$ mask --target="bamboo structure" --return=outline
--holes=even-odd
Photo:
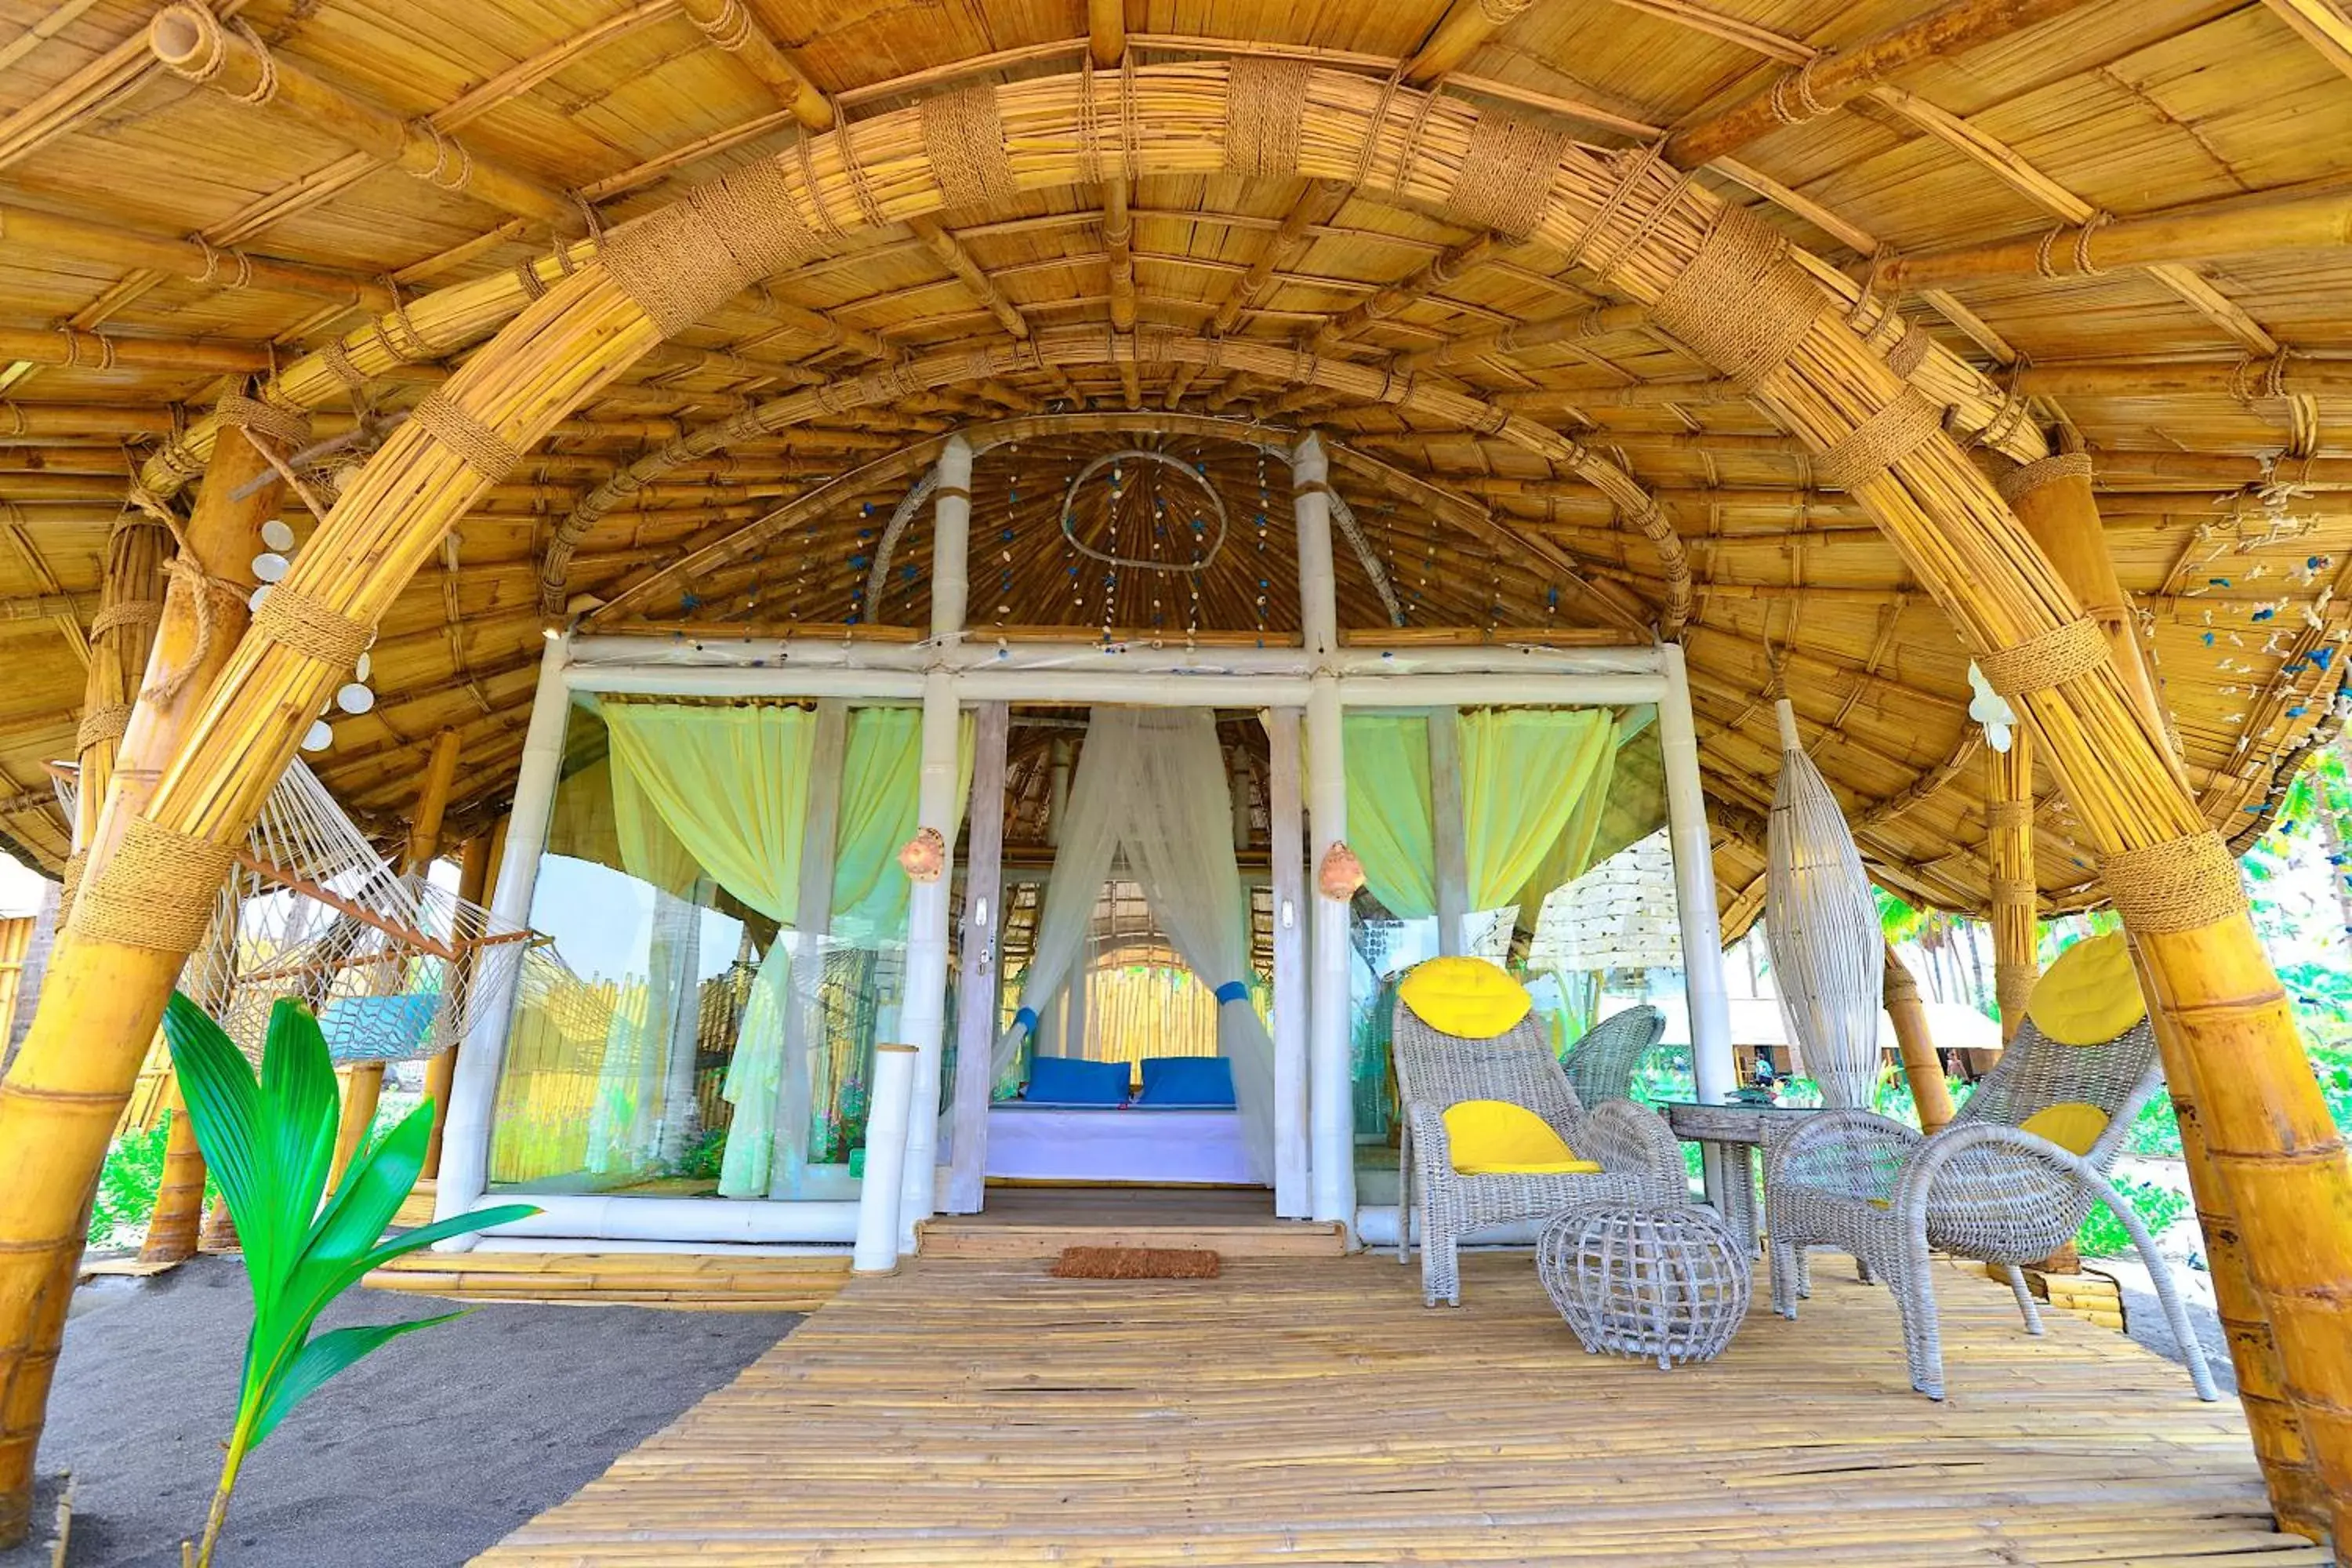
[[[2037,960],[2039,882],[2034,863],[2034,811],[2032,732],[2013,730],[2007,750],[1986,748],[1987,788],[1986,858],[1990,872],[1990,923],[1994,952],[1995,990],[2004,1044],[2015,1035],[2038,971]]]
[[[1888,943],[1884,945],[1884,1005],[1894,1026],[1901,1065],[1914,1098],[1922,1131],[1932,1134],[1952,1120],[1955,1110],[1948,1083],[1932,1037],[1916,980]]]
[[[1822,49],[1776,4],[1741,21],[1682,3],[1406,5],[1279,42],[1221,3],[1186,37],[1130,32],[1134,8],[1105,3],[1009,27],[1027,42],[883,75],[904,51],[820,37],[785,47],[741,6],[690,3],[565,35],[516,24],[534,54],[458,71],[401,53],[377,71],[304,29],[277,38],[171,5],[108,68],[163,63],[140,109],[185,145],[310,150],[247,209],[209,208],[126,153],[148,227],[0,199],[0,225],[35,293],[0,331],[0,509],[14,549],[0,637],[43,651],[0,724],[0,831],[54,868],[71,838],[26,782],[71,738],[89,682],[59,617],[85,614],[122,486],[124,440],[142,505],[168,506],[201,477],[190,537],[236,510],[248,529],[215,573],[239,577],[280,461],[320,515],[248,634],[204,643],[220,675],[141,707],[122,742],[152,784],[100,790],[92,861],[26,1048],[0,1089],[0,1542],[16,1527],[53,1350],[57,1279],[115,1112],[220,868],[320,707],[368,649],[385,701],[339,729],[320,776],[388,828],[438,734],[464,753],[446,786],[453,831],[473,831],[513,787],[537,638],[562,617],[676,646],[774,636],[887,649],[940,623],[930,531],[907,532],[881,574],[872,541],[952,429],[1033,419],[972,466],[969,638],[984,655],[1082,629],[1108,646],[1227,650],[1242,691],[1304,708],[1314,865],[1339,837],[1339,700],[1341,659],[1366,649],[1668,645],[1691,704],[1678,718],[1677,886],[1752,919],[1757,845],[1707,833],[1696,799],[1752,815],[1775,753],[1774,671],[1805,669],[1801,714],[1875,876],[1910,899],[1984,909],[2004,873],[2055,912],[2113,898],[2135,937],[2200,1155],[2199,1197],[2236,1328],[2270,1338],[2241,1374],[2282,1510],[2309,1530],[2352,1498],[2352,1184],[2211,827],[2257,815],[2319,719],[2346,529],[2322,416],[2342,364],[2277,334],[2331,310],[2322,258],[2344,236],[2331,134],[2263,141],[2106,110],[2110,65],[2158,40],[2186,58],[2277,68],[2294,37],[2243,51],[2208,19],[2146,21],[2056,0],[1951,0]],[[1127,426],[1198,465],[1253,545],[1204,573],[1200,613],[1097,584],[1068,589],[1057,479],[1120,437],[1053,421],[1149,409],[1167,422]],[[2069,440],[2182,448],[2116,455],[2106,575],[2021,491],[2014,514],[1967,449],[2039,461],[2054,416]],[[1969,79],[2044,145],[2099,148],[2098,190],[2205,190],[2207,147],[2250,197],[2105,214],[1937,97],[1935,63],[1966,57]],[[2010,697],[2058,798],[2023,858],[1977,845],[1994,784],[1964,711],[1971,656]],[[0,84],[0,160],[32,159],[44,192],[79,189],[95,76],[58,69]],[[595,80],[620,33],[649,41],[648,104],[593,136],[533,98],[543,82]],[[1317,1015],[1315,1213],[1351,1224],[1342,1034]],[[1934,176],[1857,222],[1823,192],[1894,122]],[[1592,26],[1624,26],[1658,69],[1591,103],[1544,89]],[[2297,53],[2273,73],[2280,110],[2332,130],[2345,84]],[[273,366],[244,423],[184,408],[199,376]],[[1724,95],[1670,68],[1695,48],[1770,67],[1762,89]],[[1287,539],[1283,510],[1329,517],[1334,547],[1309,574]],[[399,167],[400,216],[336,193]],[[1304,678],[1248,674],[1251,657],[1298,652],[1331,665]],[[2156,691],[2129,596],[2148,609],[2170,689]],[[191,663],[194,627],[165,612],[156,655]],[[1328,472],[1294,474],[1280,455],[1316,427]],[[1315,900],[1316,956],[1344,955],[1345,928]],[[1477,701],[1482,671],[1433,681],[1430,701]],[[2263,268],[2209,279],[2193,263],[2252,253]]]
[[[454,1044],[428,1059],[425,1075],[425,1092],[433,1106],[431,1128],[422,1169],[424,1179],[436,1178],[459,1047]],[[466,839],[459,865],[458,899],[485,908],[491,882],[494,833],[484,829]],[[471,984],[470,973],[466,983]]]

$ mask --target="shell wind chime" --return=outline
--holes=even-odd
[[[1882,1004],[1884,942],[1871,887],[1850,831],[1832,794],[1800,742],[1791,705],[1783,698],[1775,705],[1782,742],[1781,766],[1768,829],[1766,934],[1785,1019],[1810,1073],[1821,1083],[1825,1102],[1833,1109],[1868,1108],[1880,1073],[1879,1016]]]

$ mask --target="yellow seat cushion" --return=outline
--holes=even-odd
[[[1528,991],[1497,964],[1479,957],[1456,956],[1430,959],[1412,967],[1399,984],[1399,996],[1417,1018],[1440,1032],[1465,1038],[1493,1038],[1505,1033],[1528,1015],[1533,1002]]]
[[[2124,936],[2120,931],[2079,942],[2065,950],[2034,985],[2026,1006],[2029,1018],[2042,1035],[2056,1042],[2072,1045],[2096,1045],[2112,1041],[2138,1024],[2146,1014],[2146,1005]]]
[[[1523,1106],[1500,1100],[1465,1100],[1447,1108],[1444,1113],[1453,1167],[1460,1174],[1536,1174],[1601,1173],[1601,1163],[1581,1158],[1537,1114]]]
[[[2094,1105],[2079,1101],[2056,1103],[2035,1113],[2022,1123],[2021,1128],[2077,1155],[2087,1154],[2106,1130],[2111,1121],[2107,1112]]]

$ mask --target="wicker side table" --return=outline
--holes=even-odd
[[[1750,1256],[1738,1231],[1713,1209],[1698,1205],[1602,1203],[1572,1207],[1549,1221],[1538,1243],[1538,1272],[1556,1307],[1588,1352],[1655,1358],[1662,1370],[1678,1362],[1712,1360],[1728,1344],[1748,1310],[1752,1289]]]

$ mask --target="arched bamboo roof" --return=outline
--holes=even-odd
[[[68,848],[41,768],[72,751],[103,563],[131,481],[168,507],[208,443],[210,404],[241,377],[276,374],[318,416],[320,483],[560,273],[553,251],[817,128],[948,97],[960,86],[1189,59],[1297,60],[1449,91],[1628,162],[1659,158],[1786,232],[1995,465],[2042,455],[2051,434],[2093,452],[2111,547],[2141,615],[2201,804],[2225,833],[2251,828],[2329,714],[2341,669],[2352,405],[2352,37],[2326,0],[1402,0],[1376,6],[979,0],[955,6],[684,0],[488,7],[422,0],[221,3],[227,27],[125,0],[48,0],[0,11],[0,832],[53,870]],[[379,708],[342,722],[317,771],[363,818],[397,819],[435,732],[461,731],[457,830],[484,822],[509,793],[547,616],[705,634],[797,624],[884,637],[922,616],[928,524],[889,525],[950,429],[976,439],[973,625],[1169,636],[1297,634],[1286,445],[1319,429],[1353,524],[1339,545],[1342,624],[1361,635],[1513,639],[1679,637],[1688,651],[1729,920],[1753,917],[1782,684],[1881,880],[1916,900],[1976,910],[1987,900],[1984,780],[1959,642],[1890,545],[1770,417],[1562,251],[1338,182],[1234,173],[1129,177],[1117,156],[1075,190],[982,196],[936,220],[883,227],[730,301],[603,390],[484,500],[385,619],[374,654]],[[1084,545],[1180,550],[1208,487],[1223,505],[1226,542],[1201,571],[1090,573]],[[2060,906],[2093,897],[2092,866],[2045,772],[2038,880]],[[1058,522],[1064,487],[1088,462],[1139,450],[1119,534],[1099,471],[1073,540]],[[334,366],[311,353],[374,320],[373,337]],[[1139,531],[1157,499],[1181,524],[1156,546]]]

